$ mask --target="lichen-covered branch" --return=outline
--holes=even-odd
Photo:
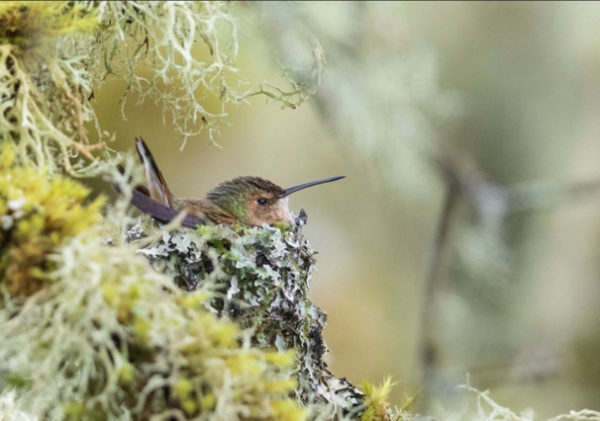
[[[355,418],[364,412],[364,394],[349,382],[333,375],[324,360],[327,349],[322,335],[326,319],[325,313],[311,302],[308,296],[309,284],[315,264],[314,251],[299,231],[300,225],[294,230],[284,230],[269,227],[232,229],[226,226],[202,227],[196,232],[185,231],[166,234],[152,244],[139,250],[153,262],[153,266],[167,274],[183,289],[192,291],[203,287],[214,294],[209,303],[211,311],[220,316],[237,321],[242,328],[251,333],[252,343],[262,349],[294,350],[298,355],[293,368],[293,377],[299,382],[295,393],[303,404],[315,409],[323,410],[323,404],[330,404],[328,411]],[[144,227],[138,224],[128,233],[132,241],[144,238]]]
[[[245,332],[232,322],[212,314],[204,305],[211,295],[207,291],[185,292],[177,288],[170,279],[152,270],[143,257],[135,255],[134,249],[122,244],[106,245],[102,237],[91,231],[81,233],[55,250],[48,260],[57,268],[45,272],[46,285],[22,303],[5,289],[4,303],[0,312],[0,334],[11,341],[4,341],[0,349],[0,373],[5,385],[19,392],[21,404],[33,413],[56,419],[146,419],[150,417],[183,419],[236,418],[268,419],[300,419],[304,411],[288,395],[297,385],[287,374],[293,365],[294,353],[262,350],[253,347]]]
[[[0,336],[7,339],[0,344],[0,407],[11,415],[58,419],[258,419],[351,418],[381,419],[391,414],[385,401],[390,386],[370,387],[365,394],[345,380],[333,376],[323,359],[326,349],[322,336],[326,315],[306,297],[314,262],[312,249],[298,232],[265,227],[243,230],[225,226],[176,231],[177,225],[145,228],[144,240],[136,239],[136,227],[129,230],[130,243],[124,242],[124,229],[131,225],[127,204],[138,175],[131,158],[120,156],[103,145],[105,140],[91,104],[96,87],[116,76],[129,82],[125,95],[135,90],[141,99],[157,100],[184,138],[204,128],[216,130],[215,122],[225,114],[224,106],[254,94],[236,74],[237,39],[231,4],[224,2],[5,2],[0,5],[0,224]],[[103,198],[91,200],[89,190],[72,177],[108,175],[124,196],[108,208]],[[306,82],[293,83],[291,90],[274,87],[255,91],[293,107],[314,91]],[[200,100],[206,95],[217,95],[223,107],[216,113],[207,112]],[[95,123],[99,136],[95,141],[85,130],[89,122]],[[198,58],[197,44],[207,47],[206,57]],[[153,269],[139,252],[147,255],[157,267]],[[116,171],[116,162],[123,164],[123,173]]]

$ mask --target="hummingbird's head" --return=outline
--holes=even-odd
[[[236,178],[221,184],[207,194],[207,199],[222,209],[234,216],[241,225],[259,226],[265,223],[269,225],[280,223],[290,225],[294,223],[294,217],[289,209],[288,198],[290,194],[305,188],[319,184],[334,181],[344,177],[332,177],[303,184],[285,189],[269,181],[259,177],[247,176]]]
[[[270,181],[257,177],[238,177],[221,184],[207,194],[207,199],[229,213],[233,215],[241,225],[259,226],[265,223],[271,225],[278,223],[293,224],[293,217],[289,209],[287,197],[282,197],[285,190]]]

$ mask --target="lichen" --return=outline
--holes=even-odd
[[[91,91],[91,79],[86,70],[88,55],[85,51],[89,45],[85,40],[91,39],[97,20],[94,10],[79,2],[9,2],[0,3],[0,138],[13,143],[20,158],[54,173],[59,166],[75,174],[81,169],[71,163],[74,151],[92,158],[92,151],[99,147],[90,144],[85,125],[94,119],[94,113],[88,101]]]
[[[184,290],[208,289],[213,295],[209,303],[211,310],[219,316],[237,321],[246,332],[251,332],[251,343],[261,349],[293,350],[298,354],[291,373],[297,381],[295,393],[299,401],[317,414],[326,409],[333,414],[356,419],[364,410],[363,393],[348,381],[334,376],[323,359],[328,350],[322,336],[327,315],[308,298],[309,285],[315,262],[315,253],[301,233],[300,224],[292,229],[265,226],[257,227],[202,226],[196,231],[184,231],[164,232],[158,240],[140,249],[140,253],[145,254],[156,268],[169,276]],[[130,241],[146,241],[147,232],[153,232],[148,225],[138,224],[129,231]],[[385,405],[378,401],[379,407]]]
[[[104,64],[97,73],[99,83],[112,76],[126,81],[128,85],[121,100],[122,111],[130,93],[136,93],[139,101],[152,100],[161,107],[165,120],[169,120],[184,141],[206,128],[213,143],[222,118],[227,115],[227,104],[242,102],[252,96],[261,95],[280,103],[285,107],[295,108],[314,93],[314,84],[295,82],[290,76],[288,88],[282,88],[265,81],[257,88],[241,75],[250,75],[238,67],[237,60],[239,45],[235,2],[221,1],[165,2],[129,1],[125,2],[100,2],[98,6],[101,34],[99,38],[101,55],[94,61]]]
[[[226,115],[226,104],[242,102],[251,95],[265,95],[289,107],[296,107],[314,91],[314,87],[305,87],[291,82],[293,88],[287,92],[268,83],[253,88],[242,76],[236,62],[238,52],[237,29],[232,2],[167,2],[126,1],[112,2],[80,1],[27,2],[10,1],[0,3],[0,137],[13,143],[21,160],[29,160],[29,164],[46,168],[52,173],[65,170],[76,177],[90,177],[111,172],[119,156],[104,146],[114,136],[102,130],[91,102],[97,89],[112,77],[126,81],[127,86],[120,101],[123,108],[130,94],[135,93],[139,101],[152,100],[162,108],[165,119],[169,119],[183,140],[207,128],[213,141],[220,120]],[[94,137],[87,132],[91,124],[96,128]],[[209,110],[208,102],[217,106],[215,110]]]
[[[236,75],[239,70],[235,64],[238,50],[237,27],[230,9],[235,6],[229,2],[196,1],[192,2],[162,2],[133,1],[129,2],[101,2],[98,7],[101,20],[101,40],[103,57],[98,57],[105,67],[101,71],[102,81],[111,75],[129,82],[121,103],[124,107],[128,93],[134,92],[139,95],[139,102],[152,98],[162,109],[164,117],[170,119],[177,131],[186,139],[207,127],[211,138],[217,128],[216,121],[225,114],[225,103],[238,101],[242,93],[238,89],[247,84]],[[216,99],[221,108],[210,112],[206,105],[206,98]]]
[[[467,393],[462,398],[463,404],[460,412],[454,414],[452,419],[467,419],[475,421],[492,421],[496,420],[517,421],[532,421],[537,418],[532,409],[528,408],[518,413],[509,408],[502,405],[490,397],[490,390],[483,391],[476,389],[467,383],[458,387],[458,389]],[[572,411],[548,419],[548,421],[600,421],[600,411],[585,409],[583,410]]]

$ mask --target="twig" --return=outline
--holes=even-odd
[[[439,307],[436,303],[444,286],[444,277],[442,273],[444,266],[444,253],[449,235],[451,218],[460,193],[460,188],[455,177],[446,177],[446,194],[442,211],[438,222],[429,270],[424,286],[421,323],[420,353],[419,354],[423,388],[422,405],[425,410],[428,406],[432,387],[436,385],[439,356],[439,346],[437,340],[437,333],[436,324],[439,319],[438,314]]]

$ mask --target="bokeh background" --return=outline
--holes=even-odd
[[[94,96],[102,128],[117,135],[113,149],[133,151],[133,137],[142,135],[152,149],[171,188],[179,196],[200,197],[218,183],[240,175],[259,175],[285,187],[326,176],[347,175],[347,179],[294,194],[289,202],[296,212],[303,207],[310,217],[304,233],[319,253],[311,298],[330,315],[325,334],[332,371],[358,384],[365,377],[377,382],[390,374],[398,382],[391,400],[400,404],[406,395],[415,395],[424,385],[420,352],[423,337],[432,333],[436,340],[436,381],[423,392],[447,407],[454,399],[455,385],[467,382],[480,389],[490,388],[492,398],[518,412],[531,407],[541,418],[579,408],[600,409],[600,190],[594,188],[600,169],[600,4],[583,2],[324,2],[288,3],[243,3],[233,8],[238,24],[241,78],[250,82],[249,89],[264,81],[283,84],[282,65],[296,78],[320,79],[316,94],[295,110],[259,95],[227,108],[214,144],[205,134],[191,138],[184,147],[158,105],[129,98],[122,118],[118,102],[126,87],[122,82],[109,80]],[[476,174],[482,185],[510,188],[524,186],[543,195],[542,205],[520,212],[506,212],[491,196],[461,197],[452,215],[438,275],[442,288],[434,298],[425,292],[449,178],[436,163],[439,157],[453,156],[459,173]],[[573,196],[567,183],[590,182],[591,188]],[[426,303],[433,315],[434,325],[422,325]],[[217,98],[204,99],[207,109],[220,109]],[[315,64],[326,59],[322,74]]]

